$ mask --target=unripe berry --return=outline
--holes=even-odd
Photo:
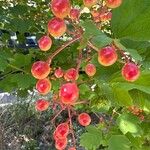
[[[71,19],[75,21],[79,20],[80,14],[80,13],[79,9],[77,9],[73,8],[72,10],[71,8],[70,14],[71,15],[69,15]]]
[[[55,70],[54,74],[56,78],[60,78],[63,77],[64,74],[62,69],[60,68],[59,68]]]
[[[38,80],[38,82],[36,84],[36,89],[37,89],[39,93],[45,95],[49,93],[51,89],[51,81],[50,83],[49,79],[45,78],[45,79]]]
[[[139,77],[140,75],[140,70],[136,64],[132,63],[127,63],[123,66],[122,71],[122,75],[125,80],[132,82],[136,81]]]
[[[106,0],[106,6],[110,8],[115,8],[119,7],[122,3],[122,0]]]
[[[80,124],[80,125],[84,126],[88,126],[91,122],[91,117],[86,113],[81,113],[78,117],[78,121]]]
[[[85,67],[85,71],[87,75],[91,77],[95,75],[96,71],[96,69],[95,65],[91,64],[87,64]]]
[[[50,104],[51,103],[43,99],[40,99],[36,101],[35,104],[35,109],[39,111],[43,111],[47,110]]]
[[[112,65],[117,61],[118,57],[118,56],[114,48],[110,46],[107,46],[107,47],[100,49],[98,53],[98,60],[100,64],[104,66],[108,66]]]
[[[52,0],[51,4],[51,8],[54,15],[59,18],[65,18],[69,13],[71,9],[70,1],[68,0]]]
[[[51,19],[48,23],[48,30],[50,34],[54,37],[59,37],[63,35],[66,31],[67,27],[66,26],[65,21],[59,18],[55,18]]]
[[[77,80],[79,76],[78,72],[75,68],[71,68],[67,70],[64,75],[64,79],[67,81],[73,81]]]
[[[51,48],[52,42],[51,38],[48,36],[45,36],[41,37],[38,41],[39,49],[40,47],[41,51],[47,51]]]
[[[65,83],[67,84],[63,84],[60,89],[59,94],[60,99],[63,104],[73,105],[75,103],[79,96],[79,90],[76,84],[74,83]]]
[[[67,136],[69,133],[69,125],[66,123],[62,123],[58,125],[55,131],[56,131],[55,134],[55,136],[60,138],[61,139],[67,137]]]
[[[83,0],[83,2],[85,6],[90,8],[91,7],[97,3],[97,0]]]
[[[58,150],[64,150],[66,148],[67,144],[67,138],[62,138],[64,139],[57,139],[55,142],[55,148]]]
[[[42,79],[46,78],[49,74],[50,73],[50,69],[49,64],[43,61],[38,61],[36,62],[32,65],[31,72],[33,76],[37,79]]]

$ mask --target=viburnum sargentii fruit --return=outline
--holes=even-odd
[[[50,104],[50,102],[46,100],[42,99],[40,99],[36,101],[35,104],[35,109],[39,111],[43,111],[47,110]]]
[[[41,37],[38,41],[39,49],[40,47],[41,51],[47,51],[51,48],[52,44],[52,41],[50,37],[48,36],[45,36]]]
[[[140,72],[139,67],[135,64],[131,62],[129,63],[127,63],[123,66],[122,71],[122,75],[125,80],[132,82],[136,81],[139,77],[140,76]]]
[[[61,36],[66,32],[67,28],[67,27],[64,20],[60,18],[56,18],[56,17],[52,19],[48,22],[48,30],[51,35],[51,36],[56,37],[60,37]]]
[[[120,6],[122,4],[123,0],[106,0],[106,6],[110,8],[116,8]]]
[[[46,78],[49,74],[51,69],[50,68],[48,63],[43,61],[38,61],[36,62],[32,65],[31,72],[33,76],[37,79],[42,79]]]
[[[51,9],[54,15],[59,18],[64,18],[68,16],[66,15],[69,15],[71,8],[70,0],[52,0],[51,3]]]
[[[73,68],[65,68],[65,66],[61,66],[57,63],[53,62],[54,57],[67,47],[70,46],[70,49],[73,49],[70,45],[78,41],[77,46],[84,37],[85,28],[81,26],[80,22],[82,19],[82,17],[80,18],[83,12],[71,5],[71,0],[51,0],[51,10],[54,15],[48,22],[47,28],[47,32],[38,41],[38,45],[41,51],[47,51],[53,49],[49,53],[44,53],[44,60],[46,55],[46,54],[50,55],[43,61],[39,61],[39,57],[37,60],[32,66],[31,71],[32,75],[37,79],[36,88],[37,90],[42,96],[47,94],[51,91],[53,93],[51,102],[42,98],[37,100],[35,103],[35,109],[38,111],[46,111],[51,105],[51,109],[56,113],[51,120],[52,124],[56,127],[53,133],[53,137],[55,141],[55,148],[58,150],[65,150],[66,148],[69,150],[76,150],[76,146],[75,137],[72,120],[72,116],[73,117],[77,116],[77,120],[81,126],[89,126],[92,120],[89,114],[85,113],[78,114],[78,113],[74,108],[75,105],[84,104],[89,104],[89,100],[82,100],[82,96],[79,96],[79,88],[81,84],[89,83],[89,82],[84,80],[85,72],[92,79],[96,73],[95,61],[91,58],[93,57],[92,48],[98,52],[98,61],[101,65],[105,66],[109,66],[113,65],[116,61],[118,62],[124,63],[124,65],[121,72],[124,79],[131,82],[135,81],[139,78],[140,74],[140,70],[136,63],[131,62],[132,59],[128,58],[125,52],[116,46],[114,39],[109,45],[111,46],[106,45],[102,48],[98,49],[92,42],[92,35],[90,40],[86,41],[87,47],[86,45],[85,49],[80,48],[76,49],[78,57],[74,58],[72,56],[72,62],[77,62],[67,66],[76,66]],[[94,22],[97,26],[102,32],[106,32],[103,29],[107,23],[110,25],[110,21],[112,17],[112,9],[120,6],[123,0],[105,0],[105,2],[101,3],[97,0],[83,0],[84,6],[88,7],[91,14],[89,18],[92,17]],[[68,119],[63,123],[55,125],[57,116],[61,114],[63,110],[68,112]],[[60,43],[55,42],[56,39],[60,39],[58,41],[64,42],[57,50],[50,48],[54,42],[54,46]],[[59,85],[59,91],[58,88],[50,89],[54,87],[50,84],[57,80]],[[72,143],[71,147],[67,146],[68,140],[67,138],[70,137],[70,133],[72,136]],[[137,115],[141,120],[144,118],[143,114]],[[95,83],[92,80],[92,84],[90,82],[89,87],[90,86]],[[66,71],[64,71],[60,68],[62,67],[66,69]],[[53,43],[52,41],[50,36],[54,37],[53,38]],[[67,58],[63,57],[67,62]],[[133,113],[137,113],[135,109]],[[118,55],[119,51],[121,55]],[[87,65],[83,67],[86,63]]]
[[[60,87],[59,96],[62,103],[65,104],[73,105],[77,100],[79,96],[79,90],[76,84],[77,83],[68,83],[64,84]]]
[[[80,115],[79,113],[78,119],[78,123],[79,121],[80,125],[84,126],[88,126],[91,122],[91,117],[86,113],[81,113]]]
[[[108,46],[106,47],[105,47],[99,50],[98,55],[98,60],[101,65],[106,66],[111,66],[112,65],[117,61],[118,57],[118,56],[115,49],[113,47],[109,46]]]
[[[37,80],[39,81],[36,83],[36,88],[40,94],[41,94],[45,95],[49,93],[51,89],[51,83],[49,79],[46,78],[44,79]]]
[[[95,65],[90,63],[91,64],[87,64],[85,67],[85,71],[87,75],[91,77],[92,76],[94,76],[96,72],[96,68]]]

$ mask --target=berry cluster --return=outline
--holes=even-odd
[[[51,9],[55,17],[50,20],[47,25],[48,33],[39,39],[38,44],[41,51],[48,51],[51,47],[53,42],[51,37],[56,38],[60,37],[66,32],[72,35],[72,39],[64,44],[48,57],[47,61],[38,61],[33,64],[31,70],[32,75],[38,80],[36,84],[36,89],[40,94],[44,95],[48,94],[51,90],[52,86],[51,81],[52,79],[50,74],[54,75],[55,79],[60,79],[63,81],[60,87],[58,92],[53,95],[53,100],[52,102],[42,99],[37,100],[35,104],[35,108],[39,111],[43,111],[47,110],[51,106],[55,111],[54,107],[58,106],[61,107],[61,110],[57,112],[52,121],[53,124],[56,118],[62,111],[67,110],[68,112],[68,119],[66,122],[59,124],[56,128],[54,132],[53,137],[55,141],[55,145],[56,149],[61,150],[65,149],[67,146],[67,138],[68,134],[72,134],[73,147],[70,147],[69,150],[75,150],[76,148],[75,137],[73,129],[72,118],[74,116],[78,116],[77,119],[80,125],[84,126],[88,126],[91,122],[91,117],[87,113],[83,113],[79,114],[74,110],[74,106],[78,104],[83,104],[88,102],[86,101],[79,101],[79,90],[77,81],[80,75],[79,71],[82,59],[82,50],[80,50],[79,56],[79,60],[76,67],[67,69],[69,70],[64,71],[61,67],[54,69],[52,66],[52,62],[53,58],[69,45],[81,39],[84,31],[78,22],[80,22],[81,10],[74,8],[73,9],[69,0],[51,0]],[[87,45],[97,51],[98,55],[98,62],[102,65],[107,67],[113,65],[117,61],[119,56],[118,53],[123,57],[127,58],[125,64],[122,69],[122,75],[124,79],[130,82],[136,81],[140,75],[140,71],[138,66],[127,57],[124,51],[120,49],[113,43],[105,47],[98,49],[89,41],[89,45]],[[84,5],[90,9],[92,15],[95,22],[102,22],[108,20],[110,20],[112,16],[111,11],[112,8],[120,7],[122,0],[106,0],[104,4],[97,1],[99,0],[83,0]],[[93,77],[96,73],[96,66],[88,61],[83,71],[88,75],[86,76]],[[75,28],[73,33],[67,29],[66,21],[69,21]],[[94,10],[92,5],[99,5],[102,10]]]

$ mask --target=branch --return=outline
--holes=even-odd
[[[67,47],[81,38],[81,36],[75,36],[77,37],[73,39],[68,42],[67,42],[59,48],[51,55],[48,57],[47,62],[50,64],[53,58],[58,54],[64,49]]]

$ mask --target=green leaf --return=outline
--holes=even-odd
[[[125,134],[129,132],[134,136],[140,136],[142,134],[142,130],[140,126],[138,125],[140,122],[138,117],[137,119],[137,117],[133,115],[128,113],[123,113],[125,114],[121,114],[117,119],[117,124],[124,135]]]
[[[111,43],[112,41],[112,39],[107,36],[107,35],[97,28],[95,24],[91,21],[89,20],[87,20],[83,22],[82,21],[81,25],[84,29],[85,30],[83,36],[83,38],[80,44],[80,48],[82,48],[86,47],[88,40],[92,39],[91,40],[91,41],[93,44],[94,45],[98,48],[101,48]]]
[[[102,132],[95,127],[94,126],[90,126],[86,128],[88,132],[81,135],[80,140],[80,145],[84,147],[88,150],[96,150],[96,147],[97,149],[100,145],[102,141]]]
[[[110,139],[109,140],[109,145],[108,150],[130,150],[131,143],[130,142],[128,139],[129,138],[127,138],[123,135],[112,135]]]
[[[101,48],[108,45],[112,43],[112,39],[107,36],[103,33],[101,32],[102,33],[98,33],[100,34],[96,36],[91,39],[91,41],[95,47],[96,46],[97,48]]]
[[[32,75],[22,74],[14,74],[11,78],[11,82],[17,83],[18,87],[18,88],[25,89],[29,88],[30,87],[34,86],[36,81],[35,78],[32,77]]]
[[[113,15],[111,25],[113,33],[115,38],[126,38],[134,40],[137,40],[146,41],[150,40],[150,32],[149,27],[150,17],[150,1],[148,0],[123,0],[123,4],[119,7],[118,8],[113,10]]]
[[[2,72],[7,68],[7,64],[9,64],[6,62],[8,61],[0,58],[0,71],[2,71]]]
[[[142,57],[138,52],[137,50],[133,49],[127,48],[121,44],[119,40],[114,40],[115,45],[117,46],[121,49],[129,53],[134,60],[138,61],[142,61]]]

